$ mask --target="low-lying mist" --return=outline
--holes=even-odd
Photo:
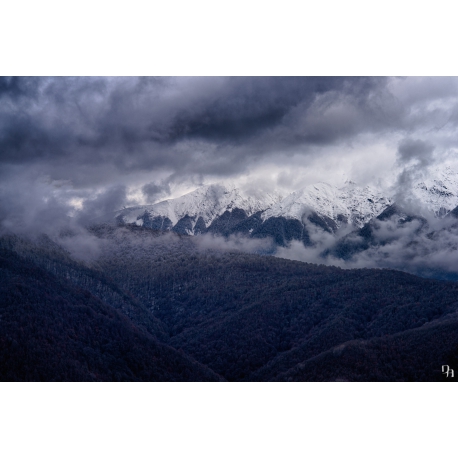
[[[453,279],[458,278],[458,264],[457,260],[458,238],[458,221],[450,215],[442,219],[431,216],[427,219],[422,217],[404,218],[395,215],[385,220],[374,219],[364,228],[336,238],[332,235],[318,228],[309,231],[313,242],[313,246],[307,247],[295,240],[287,247],[278,247],[275,255],[282,258],[320,264],[336,266],[349,269],[358,268],[388,268],[402,270],[422,276]]]

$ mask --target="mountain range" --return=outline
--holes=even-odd
[[[340,188],[324,183],[309,185],[283,198],[278,192],[266,193],[257,198],[244,194],[239,188],[215,184],[199,188],[183,196],[154,204],[123,209],[115,214],[118,224],[139,226],[162,231],[170,231],[184,235],[215,234],[223,236],[239,235],[254,239],[270,238],[275,246],[287,247],[294,241],[299,241],[306,247],[316,246],[321,233],[331,234],[336,244],[334,248],[327,246],[322,249],[322,256],[332,255],[347,260],[351,259],[348,240],[363,237],[377,221],[384,221],[396,215],[409,215],[410,220],[404,218],[401,222],[438,220],[457,214],[458,198],[458,173],[448,167],[434,170],[429,177],[410,181],[408,185],[398,186],[390,192],[383,192],[379,186],[360,186],[350,181]],[[423,230],[430,231],[430,225],[423,224]],[[406,229],[406,224],[399,226],[399,219],[393,224]],[[359,243],[360,247],[368,248],[369,244]],[[397,238],[392,234],[391,239]]]
[[[128,208],[124,209],[116,214],[117,220],[125,224],[133,224],[160,230],[172,230],[179,233],[193,235],[207,231],[219,219],[232,213],[246,220],[256,214],[263,223],[271,218],[281,218],[301,220],[315,213],[335,230],[343,224],[351,223],[359,227],[381,212],[392,203],[391,199],[383,196],[379,190],[367,186],[362,188],[349,181],[344,187],[339,189],[326,183],[310,185],[283,198],[277,193],[273,192],[264,195],[260,198],[244,195],[240,189],[219,184],[204,186],[178,198],[166,200],[155,204]]]

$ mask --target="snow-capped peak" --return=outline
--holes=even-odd
[[[362,188],[351,182],[347,182],[345,186],[340,189],[326,183],[319,183],[307,186],[300,190],[293,193],[263,213],[263,220],[272,217],[279,217],[292,218],[300,220],[311,211],[334,220],[338,226],[345,220],[361,227],[373,217],[380,213],[391,204],[391,200],[383,195],[380,191],[368,186]]]
[[[160,216],[166,217],[175,225],[179,220],[187,215],[196,220],[201,216],[206,226],[208,226],[217,217],[221,215],[227,210],[238,208],[244,210],[248,216],[256,212],[267,209],[278,201],[278,196],[274,193],[265,193],[261,199],[256,199],[250,196],[244,195],[237,187],[218,184],[211,184],[197,189],[176,199],[169,199],[155,204],[138,207],[134,209],[127,209],[119,213],[125,223],[135,223],[142,214],[146,211],[150,217]]]
[[[272,217],[281,217],[303,221],[312,212],[335,221],[335,228],[346,222],[361,227],[371,219],[377,216],[394,203],[394,199],[375,186],[366,186],[362,187],[351,181],[347,181],[343,187],[339,188],[323,182],[306,186],[282,199],[277,192],[260,193],[255,197],[228,183],[203,186],[176,199],[169,199],[155,204],[125,209],[117,213],[117,217],[126,223],[132,223],[149,227],[169,230],[180,222],[179,229],[183,233],[193,234],[209,227],[212,222],[226,211],[238,208],[244,210],[248,217],[261,210],[263,222]],[[426,179],[414,185],[412,189],[406,190],[406,194],[413,195],[425,206],[435,212],[437,216],[442,216],[458,206],[458,174],[450,168],[442,168],[437,170]]]
[[[431,175],[415,185],[412,191],[414,197],[424,205],[428,210],[433,211],[437,216],[442,216],[458,206],[458,173],[449,167],[435,169]]]

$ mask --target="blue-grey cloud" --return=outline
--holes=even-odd
[[[365,138],[364,157],[369,165],[375,154],[370,145],[383,137],[397,153],[398,163],[405,168],[398,182],[399,189],[415,170],[430,166],[439,156],[458,148],[458,138],[455,134],[458,118],[457,80],[436,78],[306,77],[88,78],[0,78],[0,194],[3,198],[0,211],[3,221],[18,221],[18,215],[37,215],[37,209],[54,208],[64,217],[72,211],[69,201],[78,201],[81,207],[76,213],[83,222],[114,206],[127,204],[127,177],[142,175],[143,182],[135,182],[140,195],[150,202],[167,197],[175,184],[186,181],[200,184],[208,176],[235,177],[263,164],[286,167],[294,155],[294,164],[308,164],[319,158],[331,165],[334,158],[350,154],[347,162],[352,162],[351,149],[361,138]],[[342,152],[341,145],[346,145],[346,153]]]
[[[152,78],[20,78],[3,80],[0,84],[2,107],[0,111],[0,163],[34,164],[47,165],[53,178],[70,179],[77,183],[84,183],[88,180],[85,167],[98,167],[102,176],[144,170],[168,169],[178,173],[210,173],[231,174],[244,167],[253,156],[267,156],[275,149],[287,149],[293,145],[312,143],[323,144],[336,142],[343,137],[354,135],[364,128],[364,109],[352,117],[345,111],[347,106],[365,106],[372,93],[385,86],[386,80],[369,78]]]

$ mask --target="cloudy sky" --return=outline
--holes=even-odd
[[[231,180],[253,194],[274,188],[285,194],[317,181],[323,181],[339,186],[349,179],[361,184],[374,183],[390,185],[406,167],[422,172],[443,163],[457,165],[458,79],[446,77],[233,77],[85,78],[7,78],[0,79],[0,217],[14,224],[27,213],[41,211],[45,220],[55,211],[67,213],[73,208],[83,208],[96,214],[139,203],[151,203],[192,190],[202,184]]]

